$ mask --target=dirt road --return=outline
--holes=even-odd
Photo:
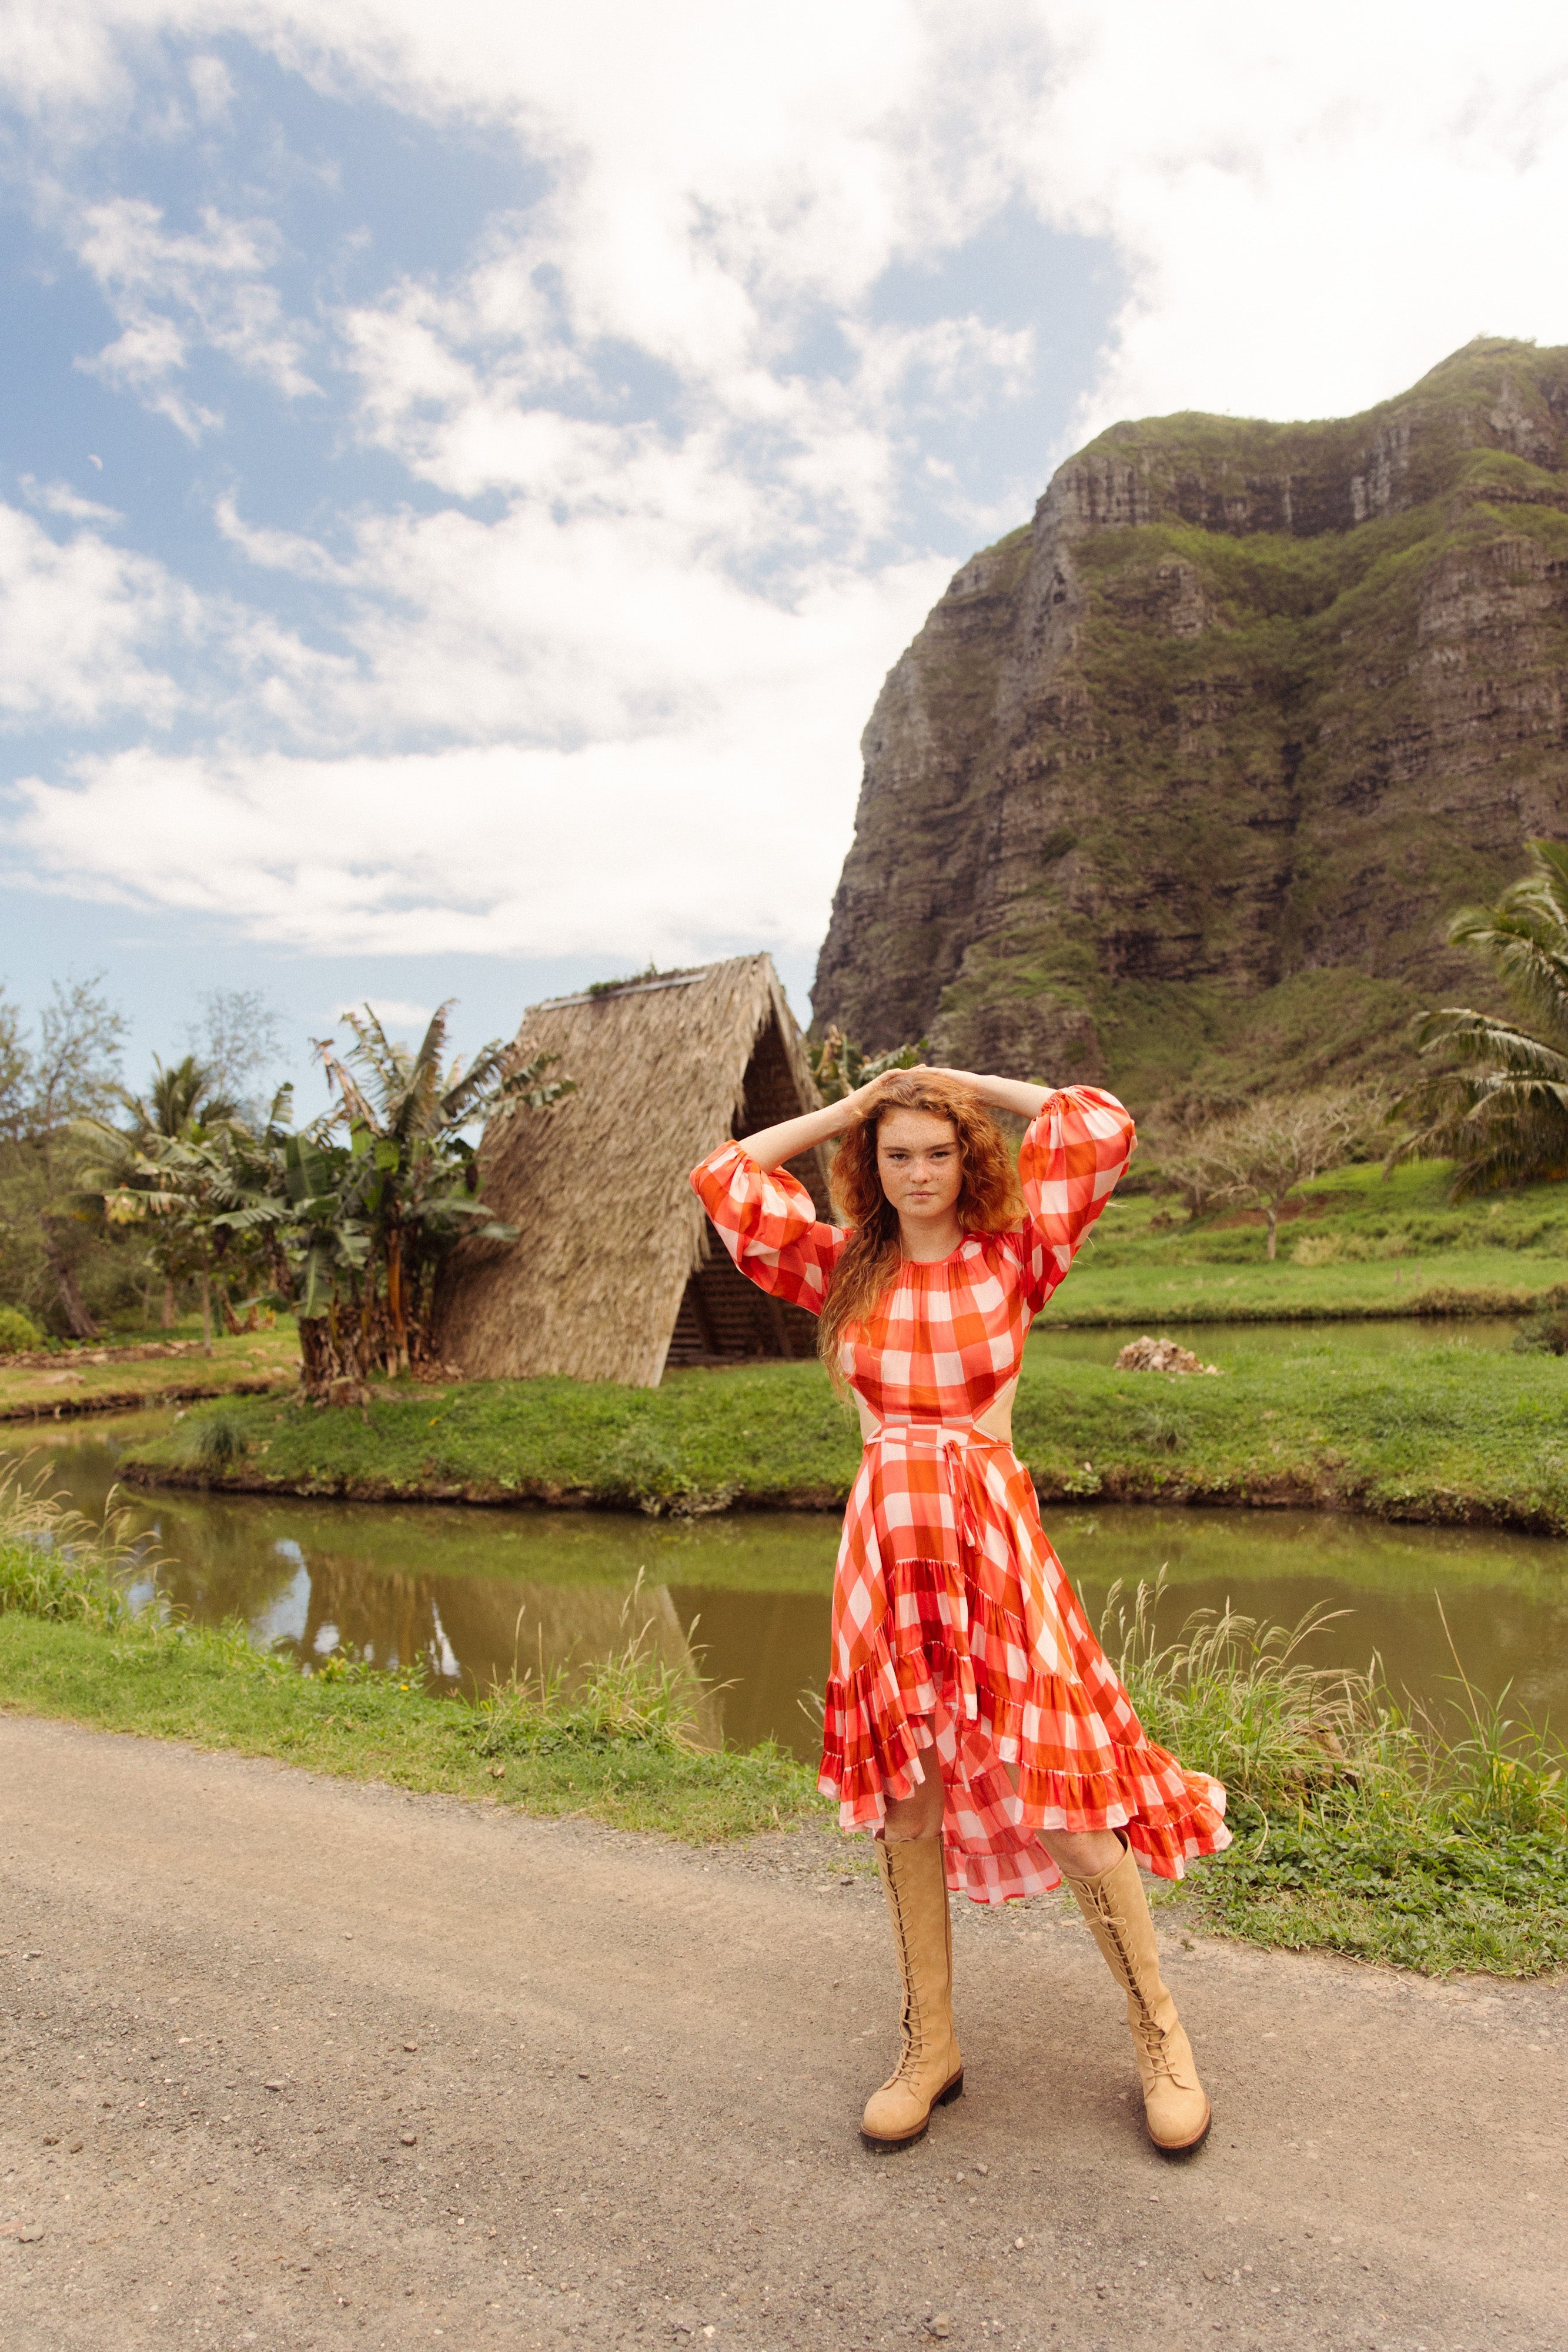
[[[136,2352],[141,2347],[431,2347],[711,2345],[822,2352],[936,2340],[1082,2352],[1229,2347],[1542,2347],[1568,2345],[1562,2119],[1568,2109],[1568,1987],[1441,1986],[1170,1936],[1170,1972],[1214,2092],[1218,2125],[1206,2151],[1175,2167],[1145,2147],[1119,2007],[1077,1917],[1054,1902],[959,1917],[956,1942],[969,2092],[914,2150],[875,2158],[854,2137],[860,2100],[891,2057],[894,2004],[880,1894],[831,1836],[779,1837],[727,1856],[311,1778],[270,1766],[0,1717],[0,1855],[4,1858],[0,2335],[10,2352]]]

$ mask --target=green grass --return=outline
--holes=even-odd
[[[818,1365],[771,1363],[725,1373],[676,1372],[655,1391],[555,1379],[466,1384],[437,1391],[409,1382],[382,1388],[368,1407],[319,1410],[298,1401],[255,1400],[192,1411],[169,1435],[140,1444],[124,1465],[130,1475],[378,1498],[404,1496],[501,1501],[581,1501],[679,1516],[722,1509],[735,1502],[810,1502],[828,1508],[846,1494],[861,1453],[857,1422],[833,1396]],[[222,1437],[207,1434],[216,1418]]]
[[[0,1423],[62,1418],[109,1411],[131,1411],[166,1400],[225,1394],[247,1387],[288,1386],[298,1378],[298,1343],[293,1324],[286,1320],[267,1330],[215,1338],[210,1357],[199,1346],[199,1331],[187,1323],[169,1332],[113,1333],[95,1347],[59,1344],[51,1348],[47,1363],[22,1365],[0,1353]],[[161,1348],[183,1343],[179,1355],[114,1359],[116,1350],[145,1346]]]
[[[1448,1202],[1448,1163],[1416,1162],[1384,1176],[1376,1166],[1347,1168],[1301,1191],[1288,1202],[1274,1265],[1268,1264],[1261,1213],[1233,1212],[1193,1221],[1167,1198],[1149,1191],[1113,1198],[1040,1325],[1309,1319],[1527,1313],[1568,1303],[1568,1186],[1544,1183],[1457,1207]]]
[[[1303,1331],[1298,1347],[1248,1347],[1244,1329],[1227,1335],[1221,1378],[1163,1377],[1029,1351],[1015,1412],[1015,1443],[1043,1498],[1332,1507],[1418,1522],[1501,1526],[1568,1534],[1568,1364],[1550,1354],[1496,1354],[1455,1344],[1437,1325],[1432,1347],[1357,1355],[1354,1327]],[[816,1365],[774,1363],[726,1374],[675,1373],[654,1392],[560,1381],[480,1383],[443,1391],[388,1387],[364,1412],[260,1399],[193,1409],[169,1435],[140,1441],[121,1466],[131,1480],[321,1496],[586,1504],[681,1515],[745,1505],[832,1507],[846,1496],[860,1458],[859,1429]]]
[[[1249,1351],[1240,1334],[1222,1349],[1226,1368],[1218,1378],[1164,1376],[1051,1359],[1043,1349],[1030,1361],[1015,1413],[1015,1442],[1043,1496],[1329,1507],[1427,1523],[1505,1525],[1549,1534],[1568,1534],[1568,1370],[1552,1355],[1500,1355],[1450,1343],[1358,1358],[1353,1332],[1310,1331],[1293,1351]]]

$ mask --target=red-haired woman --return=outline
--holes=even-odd
[[[837,1104],[722,1146],[691,1179],[735,1263],[759,1287],[820,1316],[820,1350],[836,1381],[853,1390],[865,1441],[837,1562],[821,1787],[839,1799],[843,1829],[873,1831],[904,1990],[900,2066],[867,2103],[861,2129],[876,2147],[903,2146],[925,2131],[932,2108],[962,2091],[962,2065],[952,2017],[949,1887],[988,1904],[1046,1891],[1065,1878],[1126,2000],[1151,2139],[1166,2152],[1196,2147],[1211,2113],[1158,1961],[1138,1866],[1179,1878],[1186,1859],[1226,1846],[1223,1790],[1148,1741],[1042,1531],[1030,1478],[1010,1448],[1010,1412],[1028,1331],[1123,1172],[1134,1145],[1132,1120],[1109,1094],[925,1068],[889,1074]],[[782,1163],[837,1135],[831,1189],[845,1225],[826,1225]],[[1016,1169],[991,1108],[1030,1119]]]

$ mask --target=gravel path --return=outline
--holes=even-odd
[[[0,1716],[4,2100],[0,2143],[0,2340],[14,2352],[140,2352],[140,2347],[442,2347],[714,2345],[823,2352],[936,2340],[1076,2352],[1186,2352],[1194,2347],[1563,2347],[1568,1986],[1436,1985],[1333,1963],[1259,1954],[1169,1930],[1169,1970],[1216,2098],[1216,2131],[1197,2159],[1172,2166],[1145,2147],[1119,2005],[1078,1919],[1057,1900],[958,1918],[956,1943],[969,2090],[915,2149],[876,2158],[854,2136],[860,2101],[891,2059],[894,2008],[882,1902],[861,1850],[823,1834],[779,1836],[723,1854],[313,1777],[256,1762]]]

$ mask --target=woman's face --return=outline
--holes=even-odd
[[[883,1192],[899,1215],[921,1219],[944,1215],[954,1208],[963,1183],[962,1154],[956,1129],[950,1121],[935,1114],[899,1108],[885,1114],[879,1122],[877,1136],[877,1170]]]

